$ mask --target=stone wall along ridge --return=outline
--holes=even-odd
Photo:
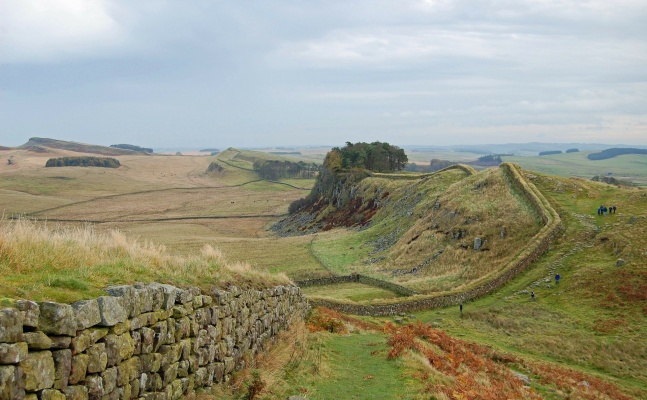
[[[340,302],[329,299],[313,298],[309,299],[311,306],[319,306],[335,309],[342,312],[360,315],[384,316],[455,305],[478,298],[493,292],[504,285],[511,279],[531,266],[530,265],[547,251],[550,244],[558,236],[562,229],[562,221],[557,212],[537,188],[525,179],[518,165],[509,163],[503,163],[499,166],[508,177],[513,188],[519,192],[532,206],[541,219],[544,225],[535,237],[529,242],[527,247],[502,269],[490,277],[487,281],[462,291],[430,296],[416,296],[396,302],[365,304],[360,304],[349,302]]]
[[[182,398],[196,389],[228,381],[233,372],[242,368],[282,330],[306,315],[309,305],[296,286],[279,286],[262,290],[241,290],[233,286],[226,290],[215,290],[206,295],[197,288],[181,289],[165,284],[136,284],[107,288],[108,296],[66,304],[17,300],[15,308],[0,309],[0,400],[52,400],[115,399],[173,400]]]

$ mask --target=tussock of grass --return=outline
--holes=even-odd
[[[160,282],[181,286],[199,286],[204,288],[232,284],[242,287],[261,287],[290,283],[289,279],[283,274],[272,275],[240,262],[228,263],[220,250],[206,244],[199,254],[184,256],[169,253],[164,246],[130,238],[118,231],[103,233],[96,232],[91,225],[80,227],[63,227],[37,224],[23,219],[11,221],[0,219],[0,290],[3,296],[36,300],[72,301],[102,295],[101,289],[109,285],[139,282]]]

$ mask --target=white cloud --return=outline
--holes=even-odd
[[[0,63],[49,62],[83,56],[99,56],[104,52],[121,46],[125,42],[126,33],[113,15],[118,11],[116,5],[108,0],[3,0],[0,4]]]

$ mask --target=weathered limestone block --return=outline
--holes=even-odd
[[[89,399],[100,399],[105,393],[103,386],[103,381],[101,375],[88,375],[85,380],[85,387],[87,388],[88,392]]]
[[[201,327],[196,321],[194,315],[190,315],[189,318],[190,323],[189,336],[193,337],[197,336],[199,331],[200,331]]]
[[[29,349],[36,350],[46,350],[51,348],[53,343],[51,339],[42,331],[31,332],[23,333],[23,339],[28,345]]]
[[[196,372],[194,376],[196,386],[199,387],[207,386],[208,372],[208,371],[206,367],[200,367]]]
[[[199,369],[199,366],[197,358],[195,355],[191,355],[189,358],[189,373],[193,374],[194,373]]]
[[[89,396],[88,392],[88,388],[84,386],[76,385],[78,386],[69,386],[63,390],[63,392],[68,400],[88,400]]]
[[[191,353],[192,346],[191,339],[184,339],[178,344],[180,344],[182,351],[181,349],[181,354],[180,359],[182,360],[186,360],[190,357]]]
[[[188,310],[187,312],[186,308],[181,305],[177,305],[172,308],[172,318],[176,319],[180,319],[188,315]]]
[[[72,338],[71,344],[71,348],[74,354],[77,354],[83,352],[93,345],[108,334],[108,328],[90,328],[78,334],[76,337]]]
[[[34,328],[38,328],[38,323],[40,312],[39,306],[36,302],[27,300],[16,300],[16,307],[20,310],[23,321],[23,326],[26,326]]]
[[[162,356],[161,369],[165,369],[170,365],[176,363],[180,360],[182,353],[183,348],[181,343],[175,343],[177,344],[165,345],[161,346],[159,352]]]
[[[108,296],[102,296],[97,299],[99,305],[101,316],[101,320],[100,325],[105,326],[113,326],[118,323],[126,321],[129,315],[129,311],[124,307],[122,298]]]
[[[130,322],[131,321],[127,320],[126,321],[122,323],[118,323],[110,328],[109,333],[117,335],[121,335],[131,330]]]
[[[19,310],[12,308],[0,309],[0,343],[14,343],[22,341],[23,325],[22,316]]]
[[[195,318],[196,322],[200,325],[201,329],[208,325],[211,319],[210,310],[209,308],[200,308],[195,311]]]
[[[142,284],[134,284],[135,293],[136,305],[138,305],[140,313],[147,313],[153,311],[153,291],[148,285]]]
[[[103,372],[106,368],[108,359],[105,346],[105,343],[97,343],[87,349],[87,353],[89,357],[88,361],[87,372],[90,373],[96,373]]]
[[[101,321],[101,316],[100,312],[99,305],[96,299],[90,300],[83,300],[75,302],[71,305],[75,313],[77,326],[77,330],[83,330],[99,324]]]
[[[194,297],[193,293],[189,290],[178,289],[176,293],[176,297],[175,302],[181,304],[185,305],[186,304],[193,301],[193,297]]]
[[[130,384],[131,392],[131,400],[140,396],[140,380],[138,379],[134,379],[128,384]]]
[[[142,346],[142,339],[140,331],[132,331],[130,334],[132,338],[133,342],[133,355],[137,355],[141,354]]]
[[[123,386],[127,384],[134,379],[136,379],[141,375],[142,371],[142,365],[141,361],[139,357],[132,357],[117,366],[117,386]]]
[[[66,398],[65,394],[58,390],[54,389],[44,389],[40,394],[40,400],[66,400]]]
[[[139,308],[136,304],[137,299],[135,293],[135,287],[128,285],[121,285],[117,286],[112,286],[105,289],[106,292],[111,296],[118,298],[120,298],[120,302],[126,311],[129,317],[131,318],[139,314]],[[112,391],[106,391],[107,394]]]
[[[150,313],[145,313],[137,316],[129,320],[130,322],[130,329],[133,330],[137,330],[149,325],[150,319]]]
[[[14,364],[18,363],[26,357],[28,352],[28,344],[25,342],[20,342],[18,343],[0,343],[0,365]]]
[[[175,341],[177,342],[185,338],[189,337],[190,329],[190,321],[188,317],[182,317],[178,319],[173,318],[175,325]]]
[[[165,301],[164,289],[159,286],[149,285],[148,287],[151,292],[153,300],[153,312],[164,309],[163,308]]]
[[[103,382],[104,393],[112,393],[116,389],[117,379],[118,372],[116,367],[111,367],[102,372],[101,375]]]
[[[39,396],[35,393],[26,393],[24,399],[25,400],[39,400],[38,397]]]
[[[154,348],[155,336],[155,330],[145,327],[141,329],[141,354],[145,354],[153,352]]]
[[[202,299],[202,302],[203,306],[209,306],[213,304],[213,299],[211,296],[207,295],[201,295]]]
[[[175,328],[176,324],[175,319],[171,318],[170,318],[166,320],[167,326],[167,330],[164,342],[166,344],[171,344],[176,342],[175,335],[176,335]]]
[[[117,389],[121,391],[120,394],[120,399],[131,399],[132,397],[132,389],[131,384],[127,383]]]
[[[206,348],[199,348],[195,353],[198,359],[198,364],[201,366],[206,366],[209,362],[209,350]]]
[[[179,379],[175,379],[171,384],[171,396],[169,400],[178,400],[182,398],[183,398],[184,391],[182,381]]]
[[[40,311],[38,328],[45,333],[55,335],[76,336],[77,324],[73,308],[70,305],[51,302],[40,302],[38,303]]]
[[[22,376],[22,370],[13,366],[0,366],[0,399],[8,399],[6,400],[21,399],[25,397],[25,393]]]
[[[214,382],[219,383],[224,381],[225,377],[225,366],[223,362],[216,362],[218,363],[213,363],[214,369]]]
[[[189,376],[189,361],[187,360],[183,360],[178,363],[178,369],[177,374],[178,372],[178,377],[183,378],[185,378]]]
[[[106,336],[105,341],[106,350],[108,361],[108,366],[113,366],[130,357],[133,355],[135,346],[134,342],[130,334],[126,334],[118,335],[110,334]]]
[[[68,384],[71,371],[72,351],[68,349],[58,350],[52,352],[55,368],[55,377],[54,388],[60,390],[66,388]]]
[[[221,306],[211,306],[210,308],[209,306],[211,317],[210,324],[214,324],[217,323],[219,319],[224,318],[224,315],[220,315],[222,314],[220,307]]]
[[[164,321],[171,317],[172,315],[172,310],[168,310],[160,309],[158,310],[153,312],[153,316],[156,324],[158,321]],[[153,319],[152,317],[151,320],[151,325],[156,325],[152,323]]]
[[[51,347],[53,349],[67,349],[70,347],[72,338],[69,336],[49,336],[49,338],[52,342]]]
[[[151,391],[160,391],[163,389],[161,376],[157,373],[151,373],[149,376],[150,387]]]
[[[150,286],[154,289],[161,290],[163,294],[163,300],[161,306],[161,308],[165,310],[169,310],[174,307],[177,295],[179,289],[171,285],[163,284],[151,284]]]
[[[228,374],[234,371],[235,369],[235,361],[233,357],[225,357],[224,360],[225,373]]]
[[[55,366],[51,351],[36,351],[34,352],[30,352],[19,364],[24,376],[25,384],[25,390],[30,391],[36,391],[53,387],[55,376]]]
[[[158,353],[151,353],[145,354],[140,356],[141,363],[143,372],[156,372],[161,368],[162,355]]]
[[[162,378],[163,382],[162,383],[163,387],[167,387],[169,385],[177,378],[178,372],[179,363],[175,363],[170,365],[165,369],[161,370]]]
[[[154,342],[153,351],[158,351],[160,346],[166,343],[168,330],[168,325],[166,321],[160,321],[152,327],[155,333],[154,338]]]
[[[74,385],[85,380],[88,365],[90,356],[86,354],[77,354],[72,357],[71,361],[70,374],[68,380],[68,384]]]

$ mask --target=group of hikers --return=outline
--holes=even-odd
[[[600,205],[600,206],[597,210],[598,215],[606,215],[607,213],[611,213],[615,214],[616,212],[617,207],[616,206],[612,206],[608,207],[603,205]]]

